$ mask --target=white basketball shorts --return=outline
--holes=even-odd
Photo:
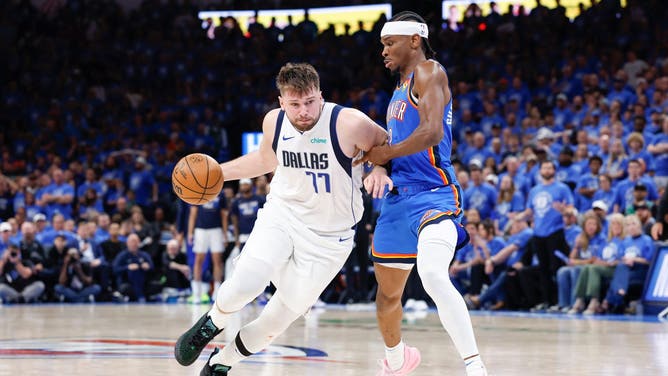
[[[319,233],[313,230],[293,216],[288,211],[269,201],[259,212],[255,226],[237,262],[253,265],[253,259],[259,259],[274,267],[272,276],[247,276],[246,278],[270,278],[277,288],[276,296],[294,312],[305,312],[315,303],[322,292],[341,269],[353,247],[354,230],[347,229],[334,233]]]
[[[210,250],[213,253],[222,253],[224,249],[223,234],[222,228],[215,228],[209,229],[195,228],[193,236],[193,253],[205,253]]]

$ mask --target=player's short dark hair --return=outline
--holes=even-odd
[[[393,16],[388,22],[395,21],[414,21],[427,24],[423,17],[414,12],[408,11],[403,11]],[[423,52],[428,59],[435,58],[436,54],[429,43],[428,38],[421,37],[422,41],[421,45]]]
[[[315,68],[311,65],[307,63],[286,63],[280,70],[276,78],[276,86],[281,93],[285,93],[287,91],[291,91],[301,95],[308,93],[313,89],[320,90],[320,85],[319,76]]]

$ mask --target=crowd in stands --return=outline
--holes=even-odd
[[[233,18],[224,19],[211,38],[196,17],[198,9],[188,2],[144,1],[140,7],[125,14],[115,2],[71,0],[55,14],[45,14],[26,1],[0,3],[0,34],[7,64],[1,75],[0,192],[0,295],[4,301],[48,301],[151,300],[165,288],[187,290],[192,264],[181,251],[187,226],[187,207],[171,193],[171,171],[179,157],[194,151],[210,154],[221,161],[240,155],[240,133],[260,130],[262,116],[277,104],[273,76],[286,61],[309,61],[319,70],[325,99],[361,109],[381,125],[396,80],[382,66],[378,38],[383,16],[369,29],[336,36],[333,27],[320,31],[308,20],[286,26],[251,24],[245,35]],[[658,244],[668,239],[668,28],[668,9],[659,1],[628,0],[625,8],[614,0],[593,1],[571,22],[562,7],[551,9],[541,6],[517,14],[496,9],[485,17],[473,3],[456,23],[440,19],[440,6],[424,12],[430,28],[430,42],[449,74],[454,109],[453,160],[462,186],[466,228],[472,236],[471,244],[459,253],[449,272],[471,308],[524,309],[595,313],[622,310],[635,295]],[[322,298],[328,301],[364,301],[373,297],[366,250],[358,246],[346,267],[346,278],[334,282]],[[566,244],[554,254],[536,250],[535,244],[562,228]],[[559,185],[563,204],[543,208],[550,185]],[[365,241],[373,234],[373,215],[361,227]],[[236,184],[225,187],[229,206],[234,201]],[[547,212],[550,229],[535,225]],[[265,177],[254,188],[266,196]],[[418,280],[412,292],[420,296]],[[378,211],[379,201],[367,205]]]

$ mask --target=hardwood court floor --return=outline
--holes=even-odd
[[[111,375],[118,376],[141,375],[197,375],[210,350],[206,350],[198,362],[187,368],[181,367],[172,357],[172,347],[175,339],[205,311],[208,307],[168,304],[93,305],[56,305],[0,306],[0,375]],[[668,323],[587,319],[532,315],[490,315],[474,313],[473,320],[482,354],[492,375],[668,375]],[[375,375],[383,350],[372,307],[360,310],[347,310],[342,307],[331,307],[299,320],[267,350],[234,367],[230,376],[318,375]],[[407,343],[420,347],[423,363],[412,375],[464,375],[463,367],[450,340],[442,330],[436,314],[430,311],[424,318],[408,317],[403,335]],[[240,324],[255,317],[258,308],[249,305],[216,340],[219,345],[232,340]]]

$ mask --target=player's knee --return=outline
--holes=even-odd
[[[418,273],[426,291],[432,291],[435,289],[443,288],[447,286],[452,284],[449,277],[447,268],[443,268],[438,265],[430,264],[426,263],[418,264]]]
[[[387,291],[379,288],[376,295],[376,300],[377,312],[383,312],[388,311],[394,309],[397,305],[401,306],[401,299],[403,292],[402,290],[398,291]]]

